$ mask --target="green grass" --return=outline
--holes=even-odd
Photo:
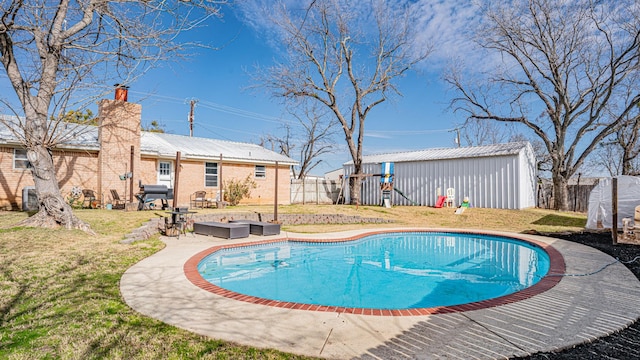
[[[91,236],[79,231],[40,229],[13,226],[28,215],[17,212],[0,212],[0,359],[7,359],[178,359],[191,358],[214,359],[301,359],[306,358],[273,350],[252,348],[197,335],[138,314],[122,301],[119,290],[119,279],[130,266],[162,249],[164,245],[157,237],[128,245],[119,243],[125,235],[151,218],[157,217],[154,212],[130,212],[99,210],[76,210],[77,215],[90,224],[97,235]],[[453,215],[453,209],[436,209],[421,207],[401,207],[386,209],[380,207],[326,206],[281,206],[278,213],[338,213],[391,219],[395,223],[376,226],[409,226],[483,228],[521,232],[532,229],[545,232],[581,230],[586,220],[585,214],[554,212],[534,209],[519,211],[469,208],[463,215]],[[303,232],[343,230],[374,226],[351,224],[347,225],[308,225],[286,226],[285,230]],[[272,212],[273,206],[228,208],[227,211]],[[201,212],[216,212],[221,210],[207,210]]]

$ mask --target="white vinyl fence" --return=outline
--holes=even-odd
[[[300,179],[291,179],[291,204],[331,204],[335,203],[340,192],[340,182],[334,180],[312,179],[298,180]]]

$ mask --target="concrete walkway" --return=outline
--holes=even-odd
[[[584,276],[566,276],[552,289],[519,302],[471,311],[423,316],[373,316],[298,310],[258,305],[226,298],[201,289],[187,280],[183,268],[186,261],[198,252],[217,245],[281,238],[344,238],[367,232],[363,230],[324,234],[303,234],[283,233],[277,236],[255,237],[233,241],[195,235],[182,236],[178,239],[165,237],[166,248],[130,268],[121,278],[121,292],[124,299],[132,308],[146,315],[199,334],[260,348],[273,348],[292,353],[335,359],[429,359],[436,358],[459,359],[491,359],[518,356],[568,347],[609,334],[625,327],[640,317],[640,282],[623,264],[616,263],[595,274]],[[594,272],[616,260],[601,252],[583,245],[545,237],[517,234],[518,237],[550,244],[564,256],[567,274],[585,274]],[[509,235],[509,233],[485,232],[492,234]]]

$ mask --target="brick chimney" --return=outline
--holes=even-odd
[[[122,101],[127,102],[128,96],[128,88],[130,87],[123,85],[119,84],[115,84],[115,100],[119,100]]]
[[[116,100],[103,99],[99,102],[98,107],[99,126],[98,133],[100,148],[98,159],[98,180],[99,192],[107,195],[111,189],[117,189],[121,197],[128,197],[128,190],[126,194],[124,181],[120,180],[120,176],[130,171],[131,167],[131,149],[133,145],[133,159],[134,179],[139,178],[140,168],[140,153],[141,117],[142,105],[127,102],[127,91],[128,87],[116,85]]]

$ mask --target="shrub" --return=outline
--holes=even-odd
[[[248,175],[244,180],[240,180],[232,179],[223,182],[224,194],[224,200],[233,206],[237,205],[243,198],[250,196],[251,189],[255,189],[258,185],[251,179],[251,175]]]

